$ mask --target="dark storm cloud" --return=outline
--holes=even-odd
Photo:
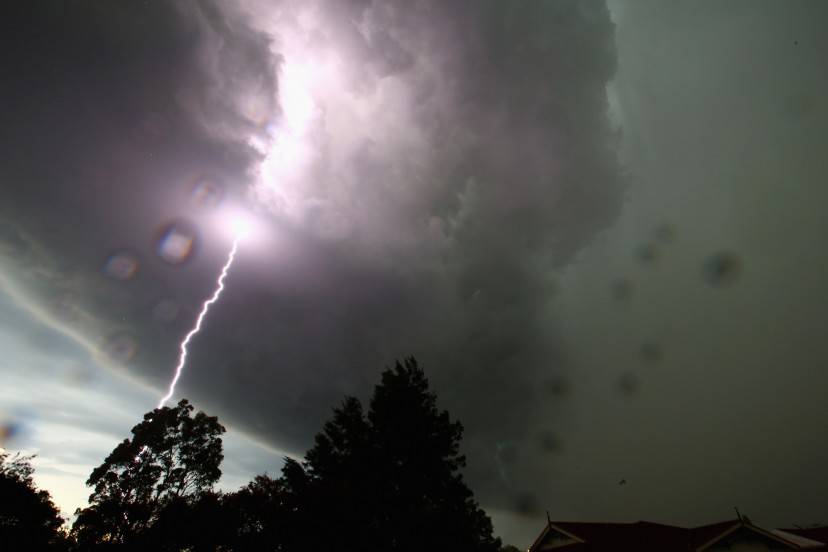
[[[194,350],[195,365],[211,374],[186,383],[208,394],[216,379],[229,382],[220,393],[229,410],[247,409],[262,433],[301,447],[344,392],[365,396],[382,366],[403,355],[416,354],[423,362],[445,405],[466,424],[471,479],[487,503],[514,509],[521,487],[531,485],[521,473],[502,478],[497,443],[510,442],[530,463],[538,442],[538,406],[548,401],[546,386],[567,371],[550,317],[556,271],[613,220],[620,207],[624,181],[615,156],[616,137],[608,122],[605,88],[615,69],[613,27],[603,3],[533,3],[283,2],[271,13],[268,4],[253,4],[289,67],[294,55],[311,52],[322,57],[331,48],[343,58],[339,95],[320,94],[320,111],[311,128],[316,153],[308,169],[309,181],[272,182],[275,212],[290,219],[292,210],[340,216],[347,231],[327,239],[314,233],[314,216],[295,217],[299,235],[291,238],[295,252],[273,255],[266,277],[255,273],[255,261],[243,255],[220,310],[223,318],[244,321],[217,339],[226,348],[220,369],[205,348]],[[367,126],[341,124],[354,104],[373,114]],[[304,18],[309,29],[303,34],[291,17]],[[290,86],[285,73],[280,85]]]
[[[176,341],[191,325],[199,301],[209,294],[226,245],[206,224],[207,216],[185,201],[196,174],[216,174],[232,200],[250,188],[270,206],[279,243],[270,250],[242,249],[225,292],[194,349],[179,392],[216,407],[222,416],[289,450],[302,450],[344,392],[366,396],[383,366],[409,353],[419,356],[447,408],[466,425],[470,480],[487,504],[529,512],[538,502],[522,490],[532,483],[502,466],[497,443],[509,443],[520,466],[544,442],[543,458],[566,446],[537,414],[553,382],[565,381],[566,368],[550,315],[556,272],[618,215],[624,183],[615,155],[616,138],[607,119],[606,85],[615,71],[614,29],[603,2],[331,2],[246,3],[243,9],[258,16],[254,32],[237,13],[221,13],[212,4],[43,4],[5,16],[9,34],[3,62],[14,84],[4,105],[10,124],[3,129],[4,180],[11,183],[1,211],[4,245],[23,235],[33,246],[11,258],[12,245],[2,246],[4,268],[36,304],[55,294],[71,306],[70,323],[97,345],[112,335],[129,335],[138,351],[128,364],[130,374],[160,386],[174,362]],[[276,101],[275,69],[291,62],[296,33],[302,46],[312,52],[338,52],[346,61],[339,88],[324,91],[309,133],[314,150],[302,177],[273,183],[272,191],[261,191],[269,176],[264,163],[255,186],[245,177],[256,174],[261,150],[247,145],[286,121]],[[201,246],[193,260],[180,267],[167,266],[154,254],[154,230],[175,216],[191,219],[200,229]],[[125,281],[108,280],[100,271],[108,255],[126,248],[136,251],[139,270]],[[151,314],[163,299],[181,308],[172,322],[160,321]]]
[[[159,2],[145,3],[36,2],[3,7],[3,78],[2,173],[4,201],[0,202],[0,261],[9,283],[49,316],[86,338],[91,348],[105,348],[112,336],[127,335],[136,342],[137,355],[132,361],[156,383],[165,371],[174,345],[174,334],[153,324],[151,307],[168,296],[181,306],[182,318],[171,329],[180,331],[197,300],[209,284],[191,276],[204,267],[212,268],[210,238],[216,239],[204,225],[204,214],[186,200],[198,175],[208,175],[224,184],[224,194],[231,198],[243,192],[245,171],[256,156],[246,141],[260,130],[274,106],[276,60],[269,55],[267,39],[209,3]],[[156,259],[154,242],[159,225],[179,216],[201,223],[201,256],[175,274]],[[100,273],[110,255],[128,250],[138,264],[134,278],[124,282],[108,280]]]

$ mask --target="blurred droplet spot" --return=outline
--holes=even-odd
[[[658,260],[659,254],[657,247],[651,243],[647,243],[641,245],[636,248],[635,253],[636,258],[643,264],[652,264]]]
[[[309,208],[305,215],[305,222],[309,229],[320,239],[331,241],[336,241],[344,239],[350,235],[352,231],[352,224],[348,217],[335,206],[319,203]]]
[[[173,265],[179,265],[190,259],[196,249],[197,233],[193,225],[185,221],[175,221],[162,227],[159,233],[159,237],[157,241],[156,250],[159,256],[166,262]]]
[[[136,339],[132,335],[123,332],[119,332],[108,337],[105,342],[102,349],[103,353],[109,358],[114,361],[125,364],[132,360],[137,352],[138,346]]]
[[[633,395],[638,391],[640,384],[639,378],[634,374],[630,372],[625,372],[619,376],[616,382],[617,387],[620,392],[625,395]]]
[[[567,379],[563,377],[556,377],[546,382],[544,386],[545,391],[552,396],[561,397],[568,395],[571,389],[571,385]]]
[[[550,430],[543,430],[538,436],[538,444],[541,451],[548,453],[556,453],[562,451],[562,443],[559,437],[555,433]]]
[[[35,412],[22,409],[16,409],[11,412],[0,412],[0,447],[6,448],[15,446],[17,447],[25,445],[26,438],[30,432],[30,429],[35,418]]]
[[[111,255],[107,260],[104,266],[104,273],[111,278],[122,281],[128,280],[134,276],[139,267],[139,262],[136,255],[127,251],[123,251]]]
[[[514,443],[508,442],[496,442],[497,455],[497,459],[505,465],[511,465],[517,460],[518,452],[518,447]]]
[[[0,446],[5,447],[12,445],[16,437],[19,437],[22,431],[20,425],[12,421],[7,421],[3,422],[0,422]]]
[[[547,299],[551,299],[555,298],[558,294],[560,287],[558,280],[555,278],[550,278],[544,281],[544,290]]]
[[[170,322],[176,319],[180,310],[179,306],[171,300],[163,299],[154,306],[152,312],[155,318],[163,322]]]
[[[13,226],[4,222],[0,222],[0,255],[17,258],[23,256],[29,249],[28,244]]]
[[[137,138],[143,142],[148,143],[153,143],[170,135],[171,125],[167,118],[160,114],[153,112],[145,116],[140,122],[137,128]]]
[[[627,277],[619,277],[612,281],[610,285],[611,294],[616,301],[627,301],[632,297],[633,291],[633,284]]]
[[[663,352],[658,343],[652,342],[644,342],[639,348],[639,354],[642,359],[643,360],[649,363],[657,363],[663,358]]]
[[[517,513],[524,516],[537,516],[540,512],[540,504],[536,496],[529,492],[522,492],[517,495],[514,500],[514,508]]]
[[[200,208],[212,208],[216,206],[220,203],[223,196],[223,190],[216,178],[205,176],[200,176],[193,185],[190,194],[190,200],[192,204]]]
[[[702,271],[705,281],[710,285],[716,287],[722,287],[730,285],[737,281],[742,271],[742,260],[736,255],[729,252],[720,252],[710,256],[704,263]]]
[[[95,370],[88,365],[79,363],[67,369],[64,379],[69,385],[80,386],[84,386],[92,382],[95,378]]]
[[[50,303],[50,312],[58,319],[65,322],[69,322],[77,320],[79,315],[77,303],[77,297],[73,294],[69,292],[63,292],[54,297]]]
[[[677,232],[675,225],[669,222],[662,222],[655,227],[654,234],[656,239],[662,243],[670,243],[676,240]]]

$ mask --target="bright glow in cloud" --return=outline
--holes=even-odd
[[[243,239],[249,236],[252,230],[252,225],[249,219],[241,215],[234,215],[231,219],[230,224],[233,234],[239,239]]]

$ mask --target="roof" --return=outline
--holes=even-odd
[[[813,542],[828,543],[828,526],[822,526],[818,527],[802,528],[782,529],[776,530],[776,531],[785,533],[809,540]]]
[[[765,540],[775,541],[790,549],[828,549],[828,527],[809,530],[766,530],[756,526],[746,520],[735,519],[693,528],[686,528],[643,521],[632,523],[606,523],[550,521],[530,548],[530,552],[553,550],[557,552],[597,552],[622,548],[634,549],[639,552],[656,551],[696,551],[708,549],[715,543],[743,533]]]

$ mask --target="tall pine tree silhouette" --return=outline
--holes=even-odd
[[[454,552],[497,552],[501,542],[492,536],[492,522],[475,501],[461,474],[466,459],[458,452],[463,430],[459,422],[451,421],[448,412],[438,410],[435,396],[415,359],[410,358],[383,373],[381,383],[376,386],[366,415],[357,399],[348,397],[325,425],[303,463],[288,462],[283,472],[283,487],[296,503],[292,543],[303,543],[306,549],[322,549],[335,543],[339,551],[397,551],[450,550]]]

